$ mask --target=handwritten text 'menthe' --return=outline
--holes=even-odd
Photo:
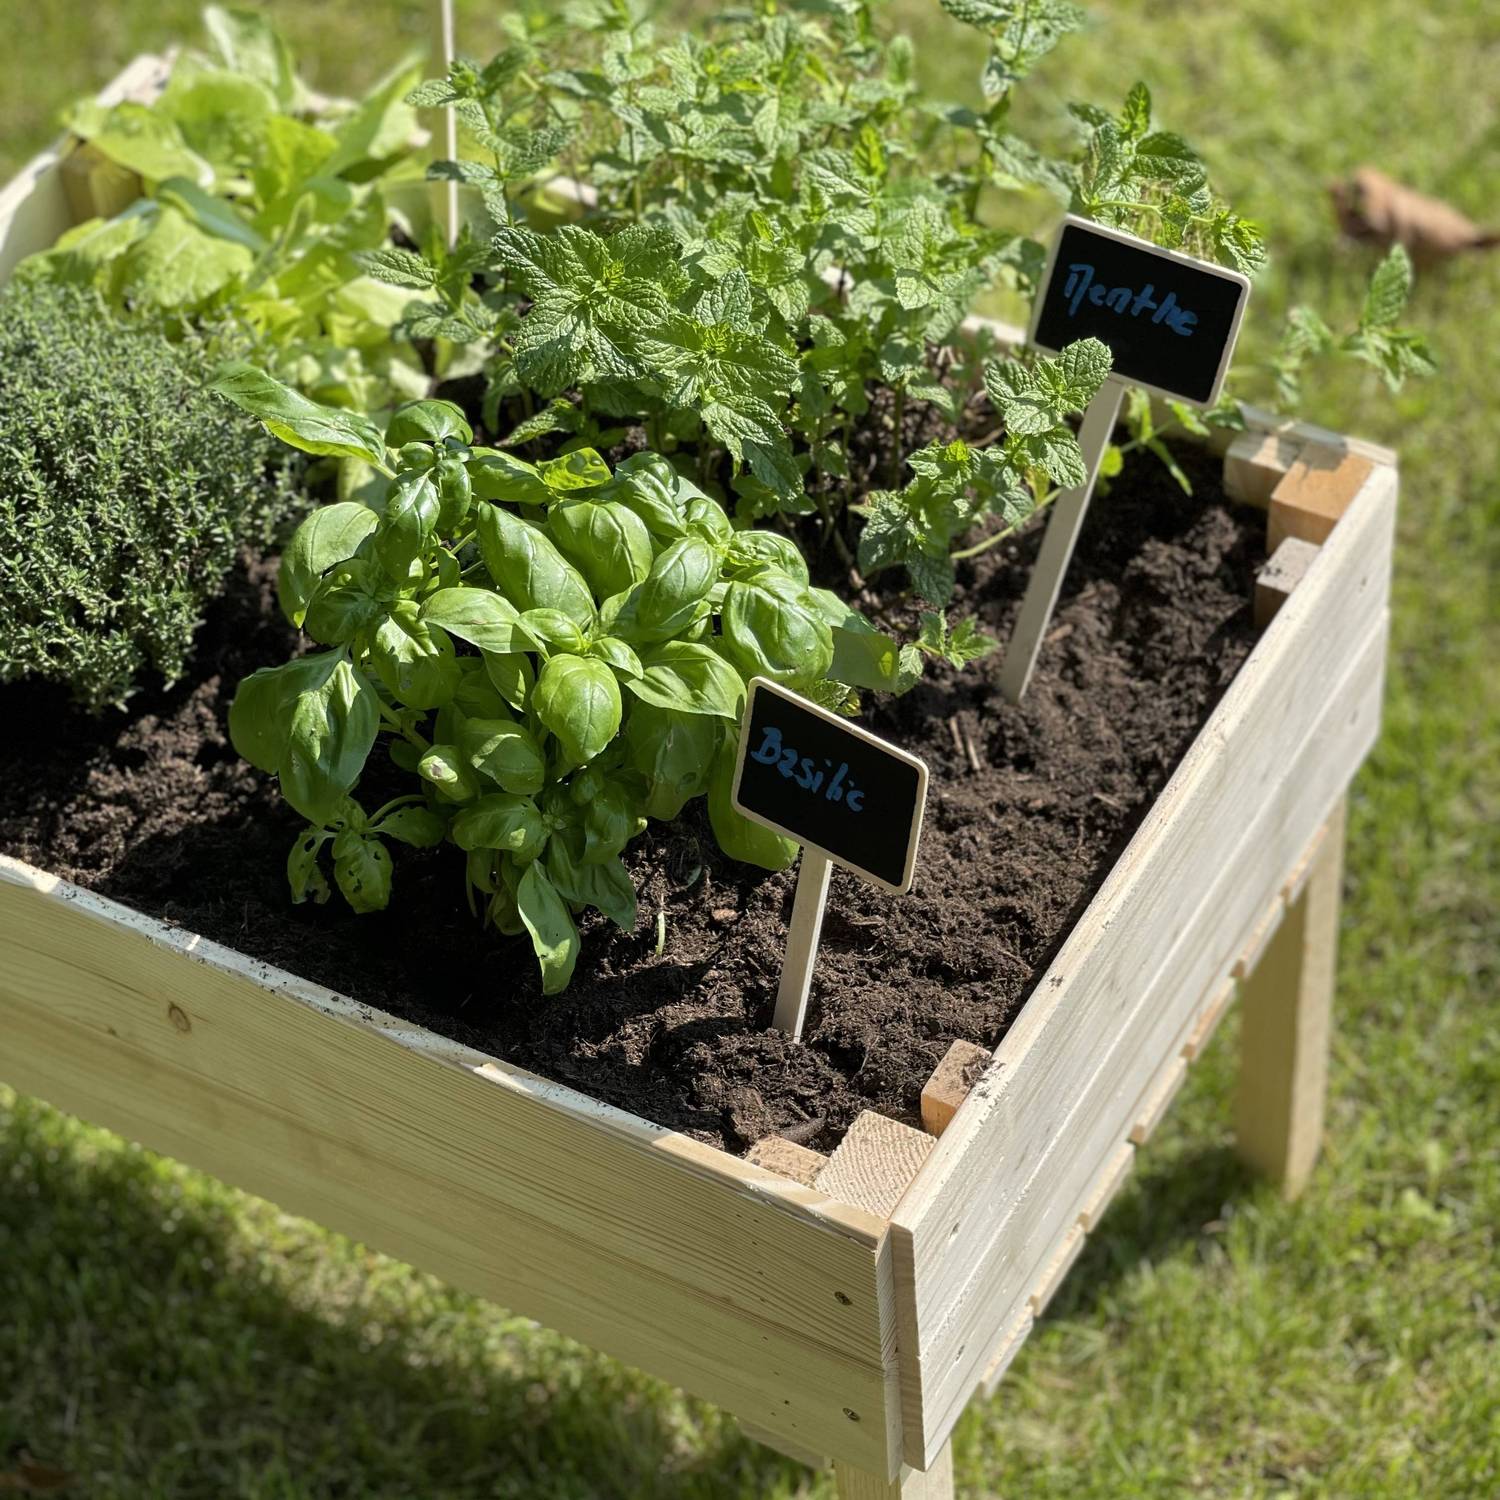
[[[1095,267],[1087,263],[1073,263],[1069,267],[1063,294],[1069,299],[1068,316],[1076,316],[1085,298],[1093,305],[1110,309],[1119,314],[1137,318],[1150,312],[1152,324],[1164,324],[1181,337],[1190,337],[1198,320],[1195,313],[1179,306],[1173,293],[1168,291],[1162,300],[1156,301],[1154,283],[1148,282],[1139,291],[1125,286],[1110,288],[1095,280]]]

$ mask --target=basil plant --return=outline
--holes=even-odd
[[[548,994],[567,986],[580,949],[575,915],[592,906],[628,931],[636,920],[636,894],[620,854],[649,818],[673,819],[689,799],[706,794],[714,835],[730,856],[778,870],[794,858],[795,846],[736,814],[728,794],[746,680],[757,673],[839,706],[859,687],[894,689],[901,675],[898,647],[829,591],[810,586],[806,562],[791,539],[770,531],[737,529],[719,503],[649,451],[611,467],[586,446],[536,465],[472,443],[472,429],[454,404],[422,399],[398,409],[383,432],[367,416],[315,404],[249,365],[221,368],[213,387],[301,450],[366,466],[374,481],[305,519],[282,558],[278,592],[285,616],[322,648],[254,673],[240,684],[229,715],[233,745],[249,762],[278,777],[283,796],[309,823],[287,860],[293,900],[328,900],[327,855],[339,890],[357,912],[383,909],[391,894],[390,841],[426,848],[447,840],[464,853],[470,905],[505,934],[529,933]],[[411,791],[368,811],[355,795],[362,771],[379,742],[411,780]]]

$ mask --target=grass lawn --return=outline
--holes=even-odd
[[[1404,490],[1386,733],[1354,796],[1328,1145],[1309,1192],[1294,1208],[1247,1180],[1230,1155],[1228,1123],[1236,1027],[1229,1021],[993,1402],[972,1408],[956,1435],[960,1494],[1079,1500],[1140,1496],[1492,1497],[1500,1492],[1500,1045],[1494,994],[1500,971],[1500,407],[1493,393],[1500,252],[1449,267],[1418,287],[1413,319],[1433,334],[1443,373],[1392,402],[1358,373],[1309,381],[1308,416],[1400,447]],[[745,1441],[731,1420],[509,1314],[0,1088],[0,1457],[16,1441],[83,1477],[73,1494],[106,1497],[778,1497],[831,1495],[832,1484]],[[1247,0],[1221,7],[1100,1],[1095,38],[1066,42],[1039,79],[1029,111],[1075,96],[1114,102],[1138,75],[1153,85],[1161,118],[1202,144],[1237,204],[1267,224],[1277,263],[1250,306],[1249,356],[1291,299],[1351,309],[1369,260],[1335,242],[1322,182],[1366,160],[1451,200],[1479,219],[1500,217],[1500,14],[1491,0],[1350,0],[1334,14],[1315,0]],[[57,1],[8,26],[0,68],[0,169],[7,173],[48,138],[56,109],[140,50],[192,31],[195,6],[182,0]],[[425,36],[427,7],[413,0],[313,5],[272,4],[325,87]],[[925,0],[902,0],[930,82],[947,94],[969,89],[977,57]],[[495,8],[465,4],[459,24],[479,52]]]

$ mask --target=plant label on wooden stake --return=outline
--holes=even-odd
[[[869,882],[899,895],[911,887],[925,804],[928,774],[925,762],[764,677],[749,683],[731,795],[732,805],[747,818],[804,845],[774,1019],[776,1027],[800,1039],[832,866],[836,863]]]
[[[1000,690],[1011,703],[1021,699],[1037,659],[1128,383],[1168,398],[1208,407],[1218,400],[1249,293],[1249,280],[1239,273],[1160,248],[1134,236],[1068,214],[1053,242],[1033,311],[1028,343],[1055,354],[1077,340],[1093,336],[1110,347],[1113,371],[1086,410],[1079,436],[1088,480],[1058,496],[1000,673]]]

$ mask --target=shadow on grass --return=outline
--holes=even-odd
[[[0,1455],[17,1443],[79,1476],[69,1495],[276,1498],[386,1496],[684,1499],[795,1495],[810,1481],[807,1472],[742,1437],[731,1421],[589,1351],[137,1150],[125,1148],[29,1099],[0,1098]]]
[[[1227,1145],[1188,1151],[1172,1160],[1153,1161],[1149,1155],[1139,1156],[1136,1171],[1113,1203],[1046,1312],[1048,1316],[1088,1316],[1103,1308],[1120,1282],[1140,1265],[1161,1262],[1180,1246],[1218,1233],[1243,1199],[1255,1190],[1258,1181]]]

